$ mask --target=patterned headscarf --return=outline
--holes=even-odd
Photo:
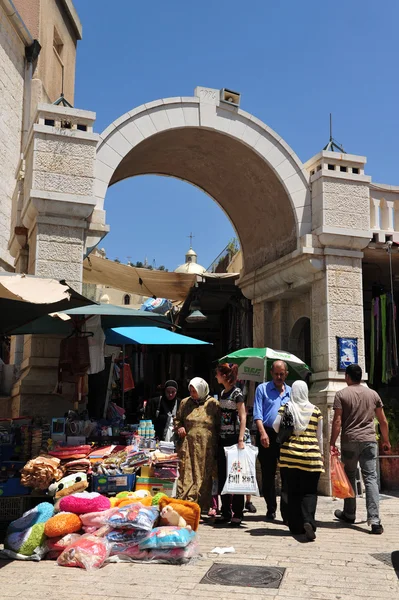
[[[190,390],[190,386],[191,386],[197,391],[199,399],[202,400],[206,398],[209,394],[209,387],[207,382],[203,379],[199,377],[194,377],[189,383],[189,392]]]

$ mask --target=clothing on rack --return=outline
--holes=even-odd
[[[396,337],[396,306],[391,294],[387,293],[372,299],[371,312],[370,360],[369,377],[369,383],[372,384],[376,381],[377,374],[381,369],[381,382],[387,384],[398,373],[398,353]]]

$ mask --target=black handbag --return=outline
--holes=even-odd
[[[281,445],[286,442],[290,438],[293,433],[294,429],[293,417],[289,409],[288,402],[284,407],[283,415],[282,415],[281,419],[279,432],[277,433],[276,442]]]

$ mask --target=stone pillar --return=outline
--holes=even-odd
[[[92,240],[96,229],[91,221],[96,202],[94,186],[96,150],[98,135],[93,133],[94,113],[52,105],[39,105],[35,121],[30,132],[24,153],[26,166],[25,173],[23,199],[15,213],[14,234],[11,239],[10,248],[14,255],[18,254],[18,244],[22,243],[15,233],[25,227],[28,252],[27,272],[31,274],[66,281],[71,287],[80,292],[82,287],[82,265],[87,237]],[[13,389],[13,415],[62,415],[73,406],[71,402],[73,387],[64,386],[62,397],[54,393],[56,386],[60,336],[24,336],[23,360],[21,366],[21,377]],[[103,236],[108,231],[104,225]]]

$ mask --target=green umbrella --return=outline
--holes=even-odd
[[[265,348],[247,348],[235,351],[219,359],[219,363],[234,363],[238,365],[238,378],[244,380],[256,381],[257,382],[266,381],[273,364],[277,359],[287,363],[289,372],[288,376],[288,380],[304,379],[312,370],[300,359],[291,353],[283,351],[277,351],[267,347]]]

